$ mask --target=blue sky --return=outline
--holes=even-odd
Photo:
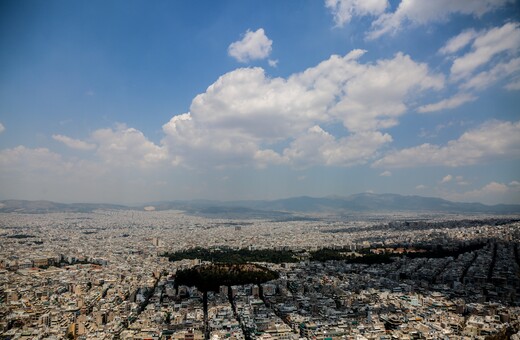
[[[180,199],[270,199],[303,195],[317,196],[344,195],[362,192],[413,194],[487,203],[520,203],[520,2],[512,0],[433,1],[329,0],[313,1],[2,1],[0,10],[0,199],[46,199],[65,202],[107,202],[128,203]]]

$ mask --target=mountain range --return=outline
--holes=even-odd
[[[89,212],[100,209],[135,210],[151,209],[156,210],[181,210],[194,214],[213,216],[239,216],[260,217],[275,216],[280,218],[293,216],[290,213],[328,213],[332,214],[386,212],[476,213],[505,214],[515,214],[520,213],[520,205],[507,204],[491,205],[486,205],[479,203],[465,203],[448,201],[440,198],[416,196],[407,196],[395,194],[382,194],[363,193],[347,196],[331,196],[319,198],[305,196],[274,200],[225,201],[201,200],[154,202],[137,206],[129,206],[109,204],[76,203],[68,204],[45,201],[7,200],[0,201],[0,212],[42,213],[57,212]]]
[[[43,200],[30,201],[26,200],[2,200],[0,203],[0,212],[40,213],[65,212],[91,212],[98,209],[105,210],[111,210],[115,209],[119,210],[126,209],[130,209],[129,207],[121,205],[109,204],[87,203],[70,203],[72,204],[59,203]]]

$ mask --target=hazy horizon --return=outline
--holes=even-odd
[[[118,205],[130,207],[138,207],[146,205],[151,205],[160,203],[177,202],[190,202],[205,201],[225,204],[226,203],[254,202],[270,202],[304,198],[319,199],[343,199],[363,195],[372,195],[376,196],[385,195],[398,195],[404,197],[415,197],[439,199],[443,199],[442,197],[432,196],[426,196],[414,194],[406,195],[391,193],[387,192],[383,193],[363,192],[346,195],[336,195],[314,196],[306,195],[282,197],[267,199],[258,198],[249,200],[243,199],[230,200],[220,199],[210,199],[202,197],[189,199],[181,199],[183,198],[169,200],[153,201],[114,202],[106,201],[56,201],[44,198],[31,200],[20,198],[1,199],[0,201],[6,201],[49,202],[61,204],[85,204]],[[520,206],[520,204],[512,203],[506,203],[488,204],[476,201],[460,201],[446,200],[450,202],[457,203],[483,204],[487,206],[504,205],[513,205]],[[403,205],[403,209],[407,208]]]
[[[144,2],[110,1],[68,2],[55,0],[44,2],[4,1],[0,6],[0,68],[0,199],[48,200],[56,202],[107,203],[129,204],[187,199],[238,200],[268,200],[301,196],[320,197],[368,192],[437,197],[456,202],[520,204],[520,45],[519,0],[478,0],[465,2],[391,1],[216,1],[199,2],[169,1]]]

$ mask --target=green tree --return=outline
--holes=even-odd
[[[217,264],[201,265],[183,270],[177,272],[175,278],[175,287],[178,291],[178,287],[182,285],[186,286],[195,287],[203,294],[203,308],[204,316],[205,338],[209,339],[208,315],[207,306],[208,300],[207,292],[212,291],[217,292],[221,286],[228,286],[250,284],[261,284],[268,281],[276,279],[279,277],[278,273],[270,270],[262,266],[254,264],[228,264],[221,263]]]

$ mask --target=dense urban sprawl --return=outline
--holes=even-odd
[[[209,293],[209,334],[212,339],[446,339],[486,339],[515,338],[520,326],[520,225],[518,218],[489,216],[442,216],[386,215],[375,218],[316,218],[299,221],[250,220],[242,221],[192,216],[179,211],[124,211],[100,210],[92,213],[0,214],[0,339],[163,339],[191,340],[204,338],[202,295],[195,287],[175,287],[175,271],[200,264],[200,259],[188,259],[170,262],[164,254],[198,247],[206,249],[259,249],[290,250],[300,254],[296,262],[263,264],[279,274],[279,278],[261,285],[221,286],[218,291]],[[358,257],[361,248],[376,253],[389,253],[392,259],[389,263],[362,264],[339,260],[322,262],[311,261],[311,252],[322,249],[344,249]],[[402,256],[398,253],[424,246],[448,248],[479,245],[455,256],[439,257]]]

